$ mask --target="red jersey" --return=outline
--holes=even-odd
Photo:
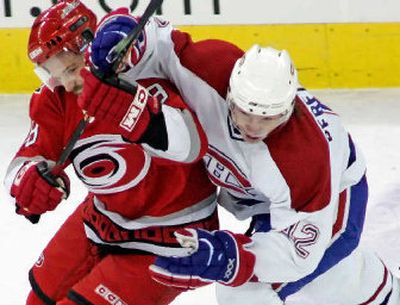
[[[174,87],[164,80],[147,79],[139,82],[163,103],[163,110],[166,120],[167,128],[174,128],[175,124],[168,125],[168,119],[185,122],[186,131],[182,127],[182,141],[187,141],[186,133],[200,140],[181,145],[189,149],[179,161],[187,160],[186,164],[163,158],[168,152],[157,151],[145,144],[135,144],[124,140],[114,127],[104,122],[95,120],[88,125],[71,152],[67,166],[71,162],[78,177],[87,187],[92,198],[85,211],[85,229],[89,238],[96,243],[109,245],[115,243],[122,248],[145,250],[155,253],[159,252],[153,244],[150,248],[143,243],[143,230],[153,230],[145,232],[156,242],[177,243],[170,233],[183,224],[193,224],[202,227],[204,220],[215,216],[216,202],[216,189],[208,179],[201,157],[205,152],[207,144],[204,134],[196,118],[187,108]],[[77,96],[59,87],[53,92],[43,86],[32,96],[30,106],[30,116],[32,120],[31,130],[12,162],[7,173],[6,186],[11,184],[19,167],[27,161],[38,159],[57,160],[83,115],[81,108],[77,105]],[[157,232],[162,235],[153,237],[155,227],[169,227],[168,232]]]

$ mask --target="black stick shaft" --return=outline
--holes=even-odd
[[[68,142],[61,154],[57,162],[56,161],[56,165],[61,165],[65,163],[73,149],[73,148],[89,122],[90,118],[86,116],[80,120],[71,137]]]
[[[115,73],[121,61],[127,53],[132,42],[137,39],[143,29],[145,25],[149,19],[162,4],[163,0],[151,0],[140,20],[137,27],[135,27],[129,35],[125,38],[120,41],[115,48],[115,52],[117,57],[116,62],[115,60],[113,68],[114,73]],[[81,119],[64,149],[61,154],[60,157],[56,163],[58,166],[62,165],[66,162],[76,143],[83,132],[88,123],[89,123],[90,117],[85,116],[85,117]],[[101,77],[103,80],[109,83],[134,94],[137,88],[135,87],[127,89],[128,85],[114,76],[115,77],[110,77],[108,81],[107,78]]]
[[[121,40],[116,46],[114,50],[114,55],[111,57],[114,57],[113,62],[114,62],[113,67],[113,71],[116,72],[123,58],[126,54],[131,45],[139,36],[145,25],[149,19],[156,11],[162,4],[163,0],[151,0],[149,4],[140,19],[138,24],[127,37]]]

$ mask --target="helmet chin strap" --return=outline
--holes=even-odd
[[[231,107],[234,107],[233,103],[229,102],[228,111],[228,120],[232,126],[235,130],[233,131],[235,132],[237,131],[240,135],[242,137],[241,129],[239,127],[236,123],[233,117],[232,112],[233,108]]]
[[[237,107],[232,101],[228,101],[229,104],[228,109],[228,115],[233,125],[236,129],[240,130],[240,129],[237,125],[234,119],[232,114],[233,112],[233,107]]]

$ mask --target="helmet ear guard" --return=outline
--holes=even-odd
[[[257,45],[255,45],[245,53],[243,57],[237,60],[231,74],[229,87],[227,97],[228,102],[233,103],[248,113],[263,116],[273,116],[281,114],[286,115],[291,113],[293,109],[295,96],[299,85],[298,83],[297,72],[287,51],[285,50],[277,50],[270,47],[262,48]]]

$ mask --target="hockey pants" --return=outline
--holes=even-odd
[[[82,216],[83,203],[78,208],[67,220],[62,226],[47,246],[30,272],[30,279],[32,291],[28,297],[27,305],[67,305],[71,304],[86,305],[166,305],[173,301],[180,291],[157,283],[151,279],[148,273],[148,267],[154,260],[154,255],[126,254],[117,254],[103,256],[98,249],[87,240],[83,227]]]
[[[268,283],[253,282],[234,288],[221,285],[217,285],[217,297],[219,305],[282,305],[280,304],[297,305],[371,305],[400,305],[399,279],[394,277],[391,273],[384,265],[376,254],[360,248],[356,248],[351,254],[340,262],[335,266],[309,283],[296,293],[290,296],[283,302]]]

